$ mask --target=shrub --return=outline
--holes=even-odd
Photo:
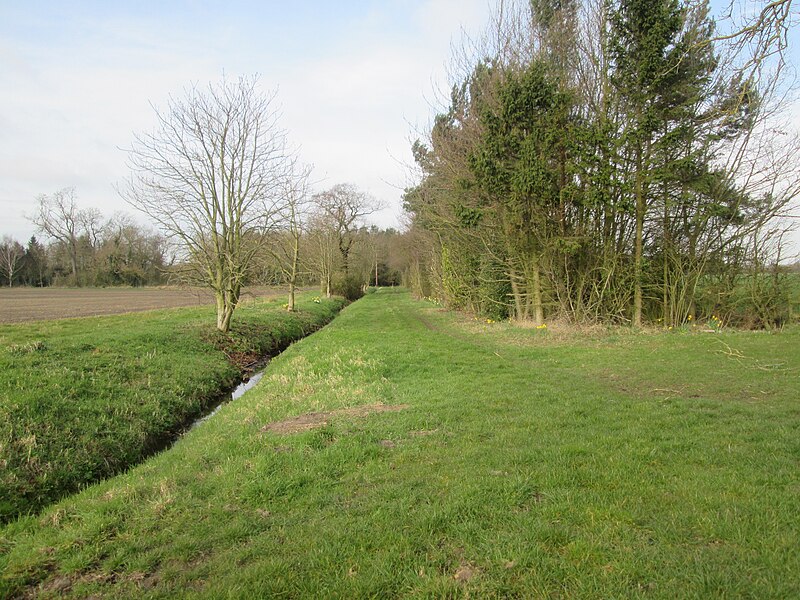
[[[362,297],[363,295],[363,283],[362,279],[356,276],[350,274],[348,275],[340,275],[334,278],[332,287],[334,294],[339,295],[352,302]]]

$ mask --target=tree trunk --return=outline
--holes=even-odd
[[[637,145],[636,153],[635,196],[635,238],[634,261],[634,297],[632,323],[633,327],[640,327],[642,323],[642,283],[643,275],[642,271],[643,251],[643,233],[645,210],[645,205],[643,185],[643,165],[641,145]]]
[[[534,317],[534,324],[538,326],[542,325],[544,322],[544,317],[542,297],[541,286],[541,276],[539,266],[539,261],[538,257],[534,257],[531,266],[531,278],[532,294]]]
[[[226,333],[229,331],[231,319],[233,312],[233,308],[226,298],[224,292],[219,291],[215,292],[217,319],[217,329],[221,332]]]
[[[352,245],[352,239],[346,243],[341,239],[339,245],[340,252],[342,256],[342,266],[345,277],[347,277],[349,273],[349,255]]]
[[[295,308],[295,295],[299,256],[299,232],[295,231],[293,234],[293,240],[292,259],[289,282],[289,299],[287,308],[289,312],[293,312]]]
[[[670,251],[668,196],[666,187],[666,183],[663,184],[663,221],[662,225],[663,231],[663,250],[663,275],[662,302],[663,306],[662,310],[663,326],[667,327],[672,324],[670,317],[671,313],[669,299],[669,270],[668,259]]]
[[[215,295],[217,315],[217,329],[226,334],[230,328],[231,319],[240,299],[241,286],[236,283],[231,283],[227,289],[219,289],[215,290]]]
[[[78,279],[77,270],[77,250],[74,246],[70,248],[70,260],[72,273],[75,285],[80,286]]]
[[[509,275],[514,303],[514,311],[516,321],[521,321],[525,319],[524,306],[522,300],[522,296],[517,279],[517,277],[514,267],[509,267]]]
[[[226,306],[222,313],[218,313],[217,318],[217,329],[223,333],[227,333],[230,328],[230,324],[233,312],[233,310],[230,306]]]

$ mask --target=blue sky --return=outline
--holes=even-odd
[[[424,128],[432,113],[435,84],[444,82],[451,41],[458,38],[461,28],[476,34],[488,20],[490,0],[397,0],[341,2],[307,1],[98,1],[86,2],[0,0],[0,232],[24,241],[35,231],[23,215],[31,212],[36,196],[74,185],[81,207],[98,207],[109,217],[115,210],[133,211],[118,198],[113,186],[128,174],[124,149],[130,145],[134,132],[151,130],[155,120],[151,104],[163,107],[170,94],[178,95],[187,85],[219,80],[223,72],[232,77],[260,73],[263,91],[277,88],[283,124],[305,161],[313,164],[320,189],[347,180],[372,193],[389,207],[376,218],[380,225],[398,224],[402,188],[408,183],[405,163],[411,162],[409,147],[414,127]]]

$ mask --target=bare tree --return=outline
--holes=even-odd
[[[22,262],[25,252],[23,246],[6,234],[0,243],[0,271],[6,276],[8,283],[8,287],[12,287],[14,277],[22,267]]]
[[[79,284],[78,277],[78,239],[80,234],[82,218],[81,212],[77,206],[75,188],[68,187],[57,191],[49,196],[42,194],[37,199],[36,213],[29,219],[37,226],[38,230],[64,245],[68,252],[72,274],[76,284]]]
[[[338,252],[338,237],[336,229],[330,218],[324,213],[319,211],[309,219],[308,244],[308,250],[303,261],[319,279],[321,291],[329,299],[332,295],[332,280],[333,274],[337,267]]]
[[[104,222],[103,214],[97,208],[90,208],[79,211],[78,215],[78,219],[82,231],[86,236],[91,247],[95,249],[99,246],[108,224]]]
[[[309,194],[309,179],[311,172],[311,166],[302,166],[293,161],[287,176],[281,184],[281,199],[276,210],[275,229],[272,235],[276,238],[266,246],[282,273],[284,280],[288,283],[289,295],[287,310],[290,312],[294,311],[296,286],[299,273],[301,240],[310,201]]]
[[[209,287],[215,293],[217,312],[217,329],[228,332],[233,313],[239,303],[242,287],[258,248],[258,242],[273,220],[287,168],[286,133],[278,126],[274,92],[264,94],[258,91],[258,77],[242,78],[233,83],[223,78],[221,84],[187,90],[182,98],[171,98],[165,111],[156,110],[158,125],[153,133],[137,135],[128,155],[133,174],[121,194],[126,201],[152,218],[183,251],[187,267],[183,272],[186,280]]]
[[[315,195],[314,199],[333,227],[336,234],[338,246],[342,261],[342,266],[345,276],[349,271],[349,255],[355,241],[355,234],[364,217],[368,216],[381,208],[378,202],[370,195],[359,190],[354,185],[345,183],[336,185],[328,190]]]

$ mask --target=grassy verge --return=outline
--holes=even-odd
[[[279,300],[250,302],[239,309],[230,335],[221,335],[213,330],[213,308],[174,309],[108,317],[86,318],[0,326],[0,522],[22,513],[38,511],[42,506],[93,481],[120,472],[156,448],[238,380],[242,364],[283,347],[331,319],[341,306],[338,301],[312,302],[310,293],[296,314],[287,314]]]
[[[292,347],[272,363],[260,385],[164,452],[125,474],[99,484],[33,517],[24,518],[0,530],[0,594],[118,598],[221,597],[508,597],[787,598],[800,596],[800,481],[799,340],[797,329],[781,334],[637,334],[609,331],[580,336],[469,321],[400,293],[381,289],[347,308],[330,327]]]

